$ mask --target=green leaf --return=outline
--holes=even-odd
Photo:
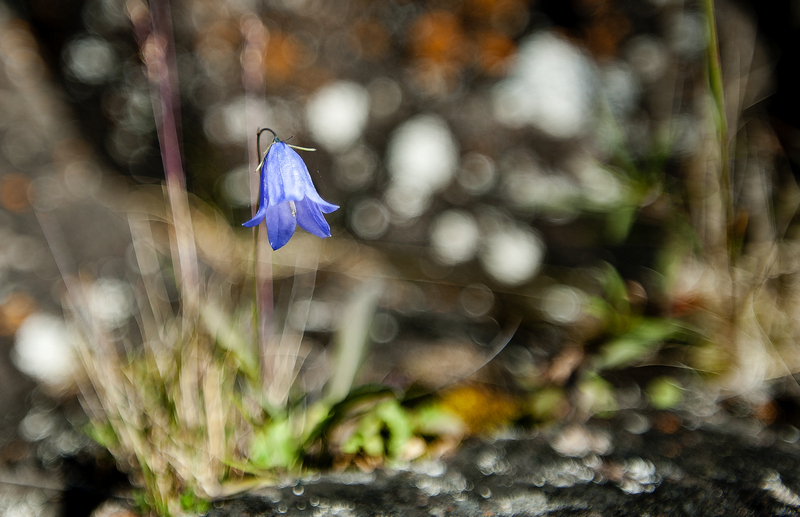
[[[465,430],[465,426],[461,419],[442,407],[440,403],[429,403],[416,408],[413,417],[413,425],[415,432],[423,435],[434,436],[457,435],[463,434]]]
[[[623,279],[612,265],[608,263],[604,263],[599,272],[598,278],[603,288],[607,300],[617,312],[626,317],[630,314],[630,306],[628,298],[627,287]]]
[[[377,414],[384,423],[389,432],[389,436],[387,442],[387,452],[390,457],[397,457],[413,435],[412,423],[406,410],[400,404],[397,400],[390,400],[380,404],[377,408]]]
[[[613,244],[617,244],[621,243],[627,238],[634,223],[639,209],[638,204],[624,204],[609,212],[606,217],[606,224],[605,231],[609,241]]]
[[[299,439],[295,435],[288,419],[272,420],[256,431],[250,446],[250,462],[259,469],[268,469],[278,467],[290,469],[298,464],[300,453]]]
[[[414,433],[412,421],[407,412],[395,398],[378,404],[367,413],[362,416],[355,431],[342,446],[343,452],[350,454],[361,452],[369,456],[385,456],[391,459],[399,456],[403,448]]]
[[[346,419],[353,408],[364,404],[371,399],[377,400],[388,397],[396,398],[396,394],[389,388],[382,385],[370,384],[353,388],[344,399],[328,407],[329,402],[324,402],[315,410],[316,414],[313,419],[316,423],[311,426],[304,442],[304,448],[309,448],[311,443],[327,433],[332,428]]]
[[[207,513],[211,507],[210,502],[197,496],[192,488],[187,488],[179,495],[179,501],[181,508],[184,512],[201,515]]]
[[[668,376],[662,376],[652,380],[648,385],[646,392],[651,405],[656,409],[660,410],[674,408],[679,405],[683,398],[683,389],[679,382],[673,378]]]
[[[580,390],[583,405],[591,414],[595,414],[601,417],[610,417],[617,409],[617,404],[614,395],[614,389],[613,385],[598,375],[592,374],[579,383],[579,392]]]
[[[607,369],[630,365],[638,361],[653,352],[660,344],[681,332],[682,328],[676,320],[652,318],[647,318],[642,320],[629,331],[608,342],[601,347],[599,356],[595,362],[595,368],[600,369]]]
[[[84,431],[87,436],[103,447],[110,450],[119,446],[119,439],[113,427],[110,422],[98,423],[93,422],[85,426]]]
[[[549,421],[558,418],[562,413],[563,408],[568,404],[568,400],[563,388],[552,386],[539,390],[531,396],[530,407],[532,416],[537,420],[542,421]]]

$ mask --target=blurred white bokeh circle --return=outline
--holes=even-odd
[[[565,139],[578,136],[589,128],[592,117],[596,82],[594,68],[589,59],[572,44],[552,33],[541,33],[523,40],[509,76],[498,84],[493,91],[493,104],[495,117],[500,122],[512,127],[530,125],[554,138]]]
[[[387,151],[387,167],[393,182],[398,185],[412,185],[417,188],[434,192],[446,186],[453,176],[458,166],[458,146],[446,122],[440,117],[433,115],[419,115],[408,120],[391,134]]]
[[[507,285],[519,285],[533,278],[540,268],[545,252],[545,246],[542,240],[532,229],[511,225],[498,225],[494,231],[484,237],[484,241],[480,256],[481,263],[486,271],[496,280]]]
[[[74,374],[78,367],[78,363],[73,343],[63,318],[54,315],[41,313],[34,313],[26,318],[19,327],[15,335],[15,341],[11,356],[12,361],[21,372],[46,385],[56,387],[62,387],[72,383]]]
[[[431,243],[435,257],[443,264],[454,265],[471,259],[476,253],[479,243],[479,230],[474,217],[467,211],[456,209],[452,209],[439,214],[431,226],[430,233]]]
[[[356,83],[345,81],[338,81],[317,91],[306,107],[306,113],[307,123],[314,139],[329,151],[334,152],[344,151],[356,142],[362,135],[368,118],[370,106],[370,97],[367,89]]]

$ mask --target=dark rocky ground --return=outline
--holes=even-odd
[[[800,515],[800,448],[797,429],[787,425],[775,428],[763,428],[751,421],[731,419],[717,425],[705,424],[697,428],[674,415],[662,414],[652,418],[630,412],[608,421],[595,420],[586,426],[572,427],[540,433],[487,440],[471,439],[449,457],[439,461],[417,463],[398,470],[324,475],[218,503],[208,516],[221,517],[291,515],[396,516],[520,516],[537,515],[562,516],[736,516]],[[657,425],[647,430],[651,420]]]
[[[441,459],[419,461],[367,473],[353,468],[343,472],[312,474],[214,503],[208,517],[327,516],[533,516],[800,516],[800,432],[787,422],[765,426],[753,418],[737,418],[721,412],[701,421],[689,415],[624,411],[609,419],[594,419],[584,425],[573,425],[534,432],[517,432],[493,438],[470,438]],[[97,461],[97,449],[74,432],[60,409],[48,413],[50,435],[19,447],[19,458],[8,458],[0,472],[0,515],[14,515],[82,517],[91,514],[95,516],[131,517],[129,488],[110,462]],[[64,447],[75,441],[69,452]]]

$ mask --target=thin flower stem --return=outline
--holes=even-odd
[[[271,253],[266,232],[261,231],[258,224],[253,234],[254,282],[255,301],[254,308],[255,347],[260,358],[262,388],[267,389],[271,381],[274,361],[274,356],[269,350],[274,340],[272,266],[271,260],[261,260],[261,250]],[[263,62],[269,35],[261,20],[254,16],[248,16],[241,21],[240,28],[244,43],[241,56],[243,85],[245,92],[247,128],[256,128],[266,112],[266,101],[263,93],[265,84]],[[263,157],[260,151],[260,134],[267,129],[260,129],[256,131],[248,131],[248,158],[250,171],[259,171]],[[259,174],[253,174],[250,181],[251,195],[251,215],[255,215],[258,206]]]
[[[265,155],[262,155],[260,149],[261,149],[260,144],[260,138],[262,133],[266,131],[268,131],[273,134],[273,139],[277,138],[277,134],[272,130],[268,128],[260,128],[257,132],[257,147],[258,155],[263,161],[263,159]],[[269,149],[269,145],[268,148],[266,149]]]

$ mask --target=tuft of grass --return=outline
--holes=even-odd
[[[137,309],[129,322],[112,327],[102,320],[102,308],[86,303],[84,294],[95,282],[87,275],[67,278],[69,296],[65,302],[80,359],[86,374],[80,387],[82,402],[91,421],[87,434],[106,447],[139,490],[135,503],[142,511],[170,517],[201,514],[210,502],[253,487],[300,475],[309,465],[333,462],[338,465],[407,461],[440,447],[437,438],[446,434],[457,438],[464,431],[442,409],[430,406],[416,408],[400,404],[402,395],[380,386],[353,387],[368,341],[367,334],[380,290],[380,281],[360,281],[340,309],[346,315],[331,339],[338,351],[311,391],[302,388],[304,361],[318,362],[327,352],[312,349],[302,329],[306,321],[291,310],[310,306],[319,267],[328,267],[327,275],[334,274],[330,262],[351,254],[330,249],[336,246],[300,237],[288,246],[281,260],[272,264],[273,278],[291,282],[282,333],[269,337],[265,347],[256,337],[252,306],[252,250],[244,233],[237,235],[224,220],[195,200],[191,217],[201,283],[191,289],[201,293],[196,304],[186,304],[169,235],[177,230],[157,196],[141,193],[129,218],[138,273],[127,280]],[[227,243],[229,252],[223,261],[211,243]]]

